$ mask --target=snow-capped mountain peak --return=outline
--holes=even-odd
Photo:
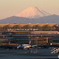
[[[41,17],[50,15],[50,14],[36,7],[30,7],[22,11],[18,14],[17,14],[14,16],[20,17],[33,18],[40,18]]]

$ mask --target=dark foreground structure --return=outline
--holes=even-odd
[[[57,31],[0,31],[0,41],[1,43],[0,44],[5,43],[2,45],[6,44],[4,45],[8,45],[8,42],[10,44],[11,43],[16,43],[16,45],[19,44],[30,44],[31,41],[31,44],[37,44],[37,45],[41,44],[45,45],[43,44],[47,45],[48,43],[48,45],[57,44],[59,43],[59,32]],[[11,44],[13,45],[15,44]]]

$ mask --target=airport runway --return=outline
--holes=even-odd
[[[53,54],[49,53],[51,52],[51,49],[38,49],[39,53],[38,54],[34,54],[34,53],[36,50],[37,49],[28,50],[24,49],[26,50],[17,49],[19,50],[12,49],[14,50],[10,49],[12,50],[6,49],[8,50],[0,50],[0,59],[33,59],[46,58],[58,58],[58,54]],[[30,51],[32,52],[30,53],[25,53],[29,51]]]

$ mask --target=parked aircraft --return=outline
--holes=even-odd
[[[18,46],[17,45],[17,49],[27,49],[31,48],[31,45],[29,44],[23,44]]]

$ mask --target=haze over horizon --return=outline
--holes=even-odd
[[[59,0],[0,0],[0,19],[3,19],[14,15],[20,12],[29,7],[34,7],[32,6],[40,8],[45,11],[51,14],[54,14],[59,15]]]

